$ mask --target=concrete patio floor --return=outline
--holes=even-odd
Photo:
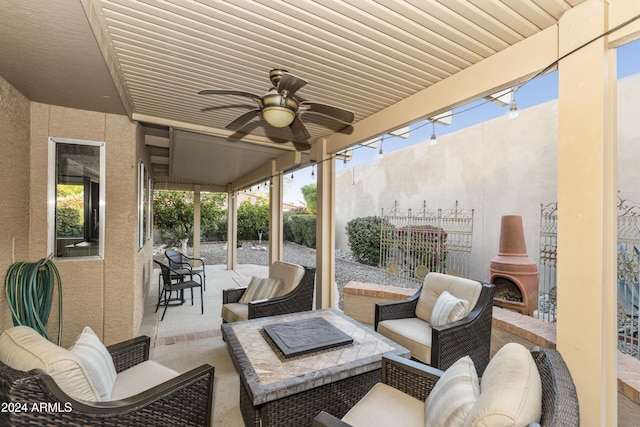
[[[235,271],[228,270],[222,265],[206,266],[206,290],[204,294],[204,315],[200,311],[200,295],[198,289],[194,297],[194,305],[191,304],[189,291],[185,295],[187,302],[181,306],[168,306],[164,320],[160,321],[164,306],[160,307],[156,314],[155,310],[158,299],[158,284],[157,280],[159,269],[154,270],[139,335],[147,335],[151,337],[151,347],[150,358],[183,373],[206,362],[215,367],[212,427],[236,427],[244,425],[239,408],[239,378],[221,335],[221,305],[223,289],[245,286],[253,275],[264,277],[268,276],[268,267],[253,265],[239,265]]]

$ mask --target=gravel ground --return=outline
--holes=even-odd
[[[354,261],[350,252],[338,250],[336,254],[336,281],[340,297],[340,308],[343,308],[342,289],[350,281],[383,284],[387,283],[387,273],[381,269],[364,265]],[[316,265],[316,250],[290,242],[284,242],[283,259],[284,261],[312,267]],[[268,265],[268,244],[264,242],[260,244],[246,243],[237,251],[239,264]],[[226,244],[222,243],[201,243],[201,257],[205,259],[206,265],[226,264]],[[162,253],[158,253],[156,258],[164,262],[165,258]],[[188,248],[188,255],[192,255],[192,248]]]

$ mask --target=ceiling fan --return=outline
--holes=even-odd
[[[295,142],[301,142],[306,141],[311,137],[300,117],[299,113],[307,111],[322,114],[346,123],[351,123],[354,119],[354,114],[349,111],[324,104],[307,101],[294,95],[294,94],[308,82],[289,73],[285,70],[279,69],[272,69],[268,74],[273,85],[266,94],[260,96],[250,93],[241,91],[208,89],[199,91],[199,95],[231,95],[248,97],[256,101],[258,108],[243,114],[225,126],[229,130],[239,131],[251,120],[260,114],[267,123],[274,127],[279,128],[289,127],[295,138],[294,146],[309,148],[309,144],[295,144]]]

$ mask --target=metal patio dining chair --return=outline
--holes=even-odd
[[[169,267],[173,270],[172,274],[179,276],[188,276],[190,280],[193,280],[194,276],[198,276],[205,291],[206,291],[206,284],[205,263],[203,258],[191,257],[184,254],[178,251],[169,249],[165,251],[165,255],[167,258],[169,263]],[[195,261],[200,262],[200,267],[196,268]]]
[[[161,275],[163,283],[156,308],[156,313],[161,305],[165,305],[161,320],[163,320],[169,305],[182,305],[184,302],[184,289],[191,289],[191,304],[194,305],[194,288],[200,288],[201,314],[204,314],[203,293],[203,285],[193,280],[184,280],[186,275],[179,275],[176,271],[156,260],[153,261],[161,268]],[[173,292],[176,292],[176,296],[172,297]]]

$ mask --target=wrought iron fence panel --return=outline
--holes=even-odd
[[[619,198],[617,208],[617,241],[618,249],[617,264],[618,342],[618,349],[624,353],[640,358],[640,344],[638,340],[638,319],[640,315],[640,305],[639,300],[640,288],[640,205],[635,202]],[[539,275],[539,306],[538,317],[546,321],[555,322],[556,318],[556,283],[557,239],[557,202],[541,207]]]
[[[552,203],[547,205],[541,205],[540,223],[539,256],[539,260],[538,271],[539,275],[538,294],[538,309],[537,314],[539,318],[549,322],[556,322],[556,273],[557,251],[557,203]]]
[[[473,210],[462,210],[456,200],[452,209],[429,209],[424,201],[420,209],[400,209],[396,200],[392,209],[382,209],[382,218],[380,246],[380,264],[387,272],[387,282],[397,286],[418,287],[428,272],[440,272],[468,277],[470,268],[473,226]]]

